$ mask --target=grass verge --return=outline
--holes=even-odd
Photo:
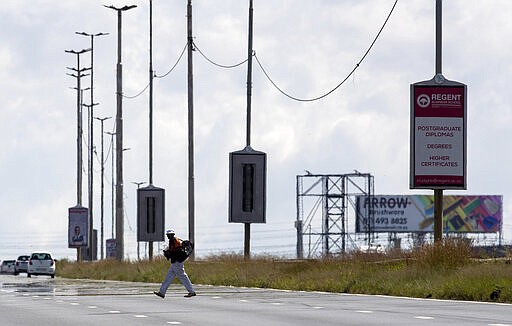
[[[377,294],[413,297],[512,303],[512,270],[511,257],[502,260],[492,259],[472,259],[471,245],[465,241],[448,239],[439,244],[427,245],[420,249],[409,252],[389,252],[385,254],[368,254],[359,252],[321,259],[307,260],[290,260],[267,256],[260,256],[247,259],[240,255],[226,254],[186,262],[186,270],[192,282],[198,284],[237,286],[344,293]],[[124,261],[106,260],[80,263],[63,260],[58,262],[57,275],[61,277],[160,283],[163,279],[170,263],[161,256],[149,261]]]

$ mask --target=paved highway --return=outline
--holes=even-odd
[[[180,285],[172,285],[165,299],[155,296],[152,291],[158,289],[159,284],[101,281],[53,279],[44,276],[27,278],[22,274],[18,276],[0,275],[0,325],[53,325],[224,325],[264,325],[268,326],[293,325],[447,325],[512,326],[512,305],[454,301],[447,301],[377,296],[285,291],[262,289],[204,286],[196,285],[198,296],[184,299],[185,289]]]

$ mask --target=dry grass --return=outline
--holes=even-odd
[[[193,283],[202,284],[240,286],[328,292],[378,294],[417,297],[503,302],[512,303],[512,268],[511,259],[501,260],[471,260],[472,249],[470,243],[460,240],[449,239],[434,245],[429,245],[411,252],[392,252],[385,254],[367,254],[359,252],[324,259],[306,260],[289,260],[266,256],[253,257],[246,260],[241,255],[225,254],[187,262],[186,269]],[[62,277],[118,280],[161,283],[169,264],[164,258],[157,258],[152,261],[121,262],[109,260],[79,263],[63,261],[58,263],[57,275]]]

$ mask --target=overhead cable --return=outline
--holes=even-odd
[[[155,74],[154,77],[157,78],[163,78],[165,77],[173,71],[176,66],[177,66],[186,50],[188,45],[188,42],[184,47],[181,53],[176,62],[171,68],[168,72],[160,76]]]
[[[122,94],[121,96],[128,99],[132,99],[136,98],[142,94],[146,91],[146,88],[147,90],[149,86],[149,82],[140,92],[133,96],[127,96]]]
[[[186,44],[183,50],[179,56],[176,62],[170,69],[168,72],[160,76],[155,74],[154,75],[155,78],[163,78],[170,74],[178,64],[180,61],[187,47],[187,45]],[[132,99],[136,98],[144,93],[148,88],[150,84],[148,83],[140,92],[133,96],[130,96],[122,95],[123,97],[128,99]]]
[[[195,43],[193,43],[194,47],[203,57],[206,60],[212,64],[221,68],[234,68],[239,66],[247,62],[249,60],[247,59],[246,59],[239,63],[231,65],[225,65],[219,64],[215,62],[206,56],[199,48]]]
[[[397,4],[398,0],[395,1],[388,15],[379,31],[371,44],[367,50],[359,61],[346,77],[337,85],[332,89],[326,93],[317,97],[306,99],[299,98],[288,94],[284,91],[272,80],[267,72],[264,68],[257,56],[254,54],[257,62],[263,72],[267,78],[276,89],[281,93],[287,97],[293,100],[303,102],[310,102],[314,101],[319,100],[329,95],[335,91],[349,79],[360,65],[366,57],[376,42],[387,23],[393,12]]]

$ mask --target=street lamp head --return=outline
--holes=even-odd
[[[70,53],[79,55],[80,54],[90,51],[91,51],[91,48],[86,48],[88,49],[83,49],[78,51],[72,50],[65,50],[66,53]]]
[[[105,5],[104,6],[104,7],[112,9],[118,11],[124,11],[132,9],[138,7],[135,5],[125,5],[124,7],[118,8],[112,5],[109,6]]]
[[[132,9],[137,7],[137,5],[128,5],[130,6],[125,6],[120,9],[124,11]]]
[[[100,33],[92,34],[85,32],[75,32],[75,34],[80,35],[87,36],[91,36],[93,37],[98,36],[109,35],[109,33],[105,33],[101,32]]]
[[[106,117],[102,118],[98,117],[94,117],[94,119],[96,119],[100,121],[104,121],[111,118],[112,117]]]

